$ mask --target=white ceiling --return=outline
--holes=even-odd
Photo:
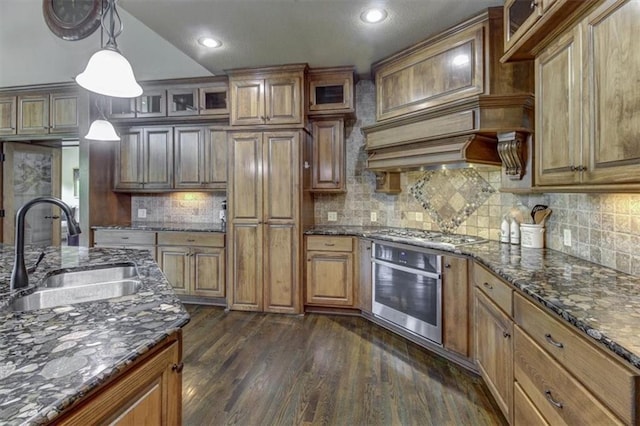
[[[371,64],[444,29],[491,6],[503,6],[504,0],[119,0],[118,4],[124,23],[123,33],[118,37],[118,45],[131,63],[137,78],[142,81],[155,79],[204,76],[223,73],[226,69],[305,62],[312,67],[355,65],[361,77],[368,78]],[[42,0],[0,0],[0,87],[4,87],[69,81],[83,69],[89,56],[100,47],[100,30],[83,40],[69,42],[59,39],[48,30],[42,15]],[[363,23],[359,18],[362,11],[372,6],[381,6],[388,11],[387,21],[377,25]],[[211,36],[224,42],[222,48],[209,50],[196,43],[201,36]]]
[[[360,76],[368,75],[371,64],[481,11],[487,7],[504,5],[504,0],[120,0],[119,5],[149,28],[214,74],[221,74],[225,69],[305,62],[312,67],[350,65],[355,65]],[[376,25],[362,23],[359,15],[370,6],[381,6],[388,11],[388,20]],[[202,35],[222,40],[223,46],[217,49],[206,49],[196,42]]]

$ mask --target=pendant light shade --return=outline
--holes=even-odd
[[[107,5],[102,15],[101,24],[108,37],[106,45],[100,50],[92,55],[84,71],[76,77],[76,82],[82,87],[90,91],[106,96],[124,98],[131,98],[139,96],[144,92],[135,79],[132,68],[128,61],[118,50],[116,39],[122,31],[123,24],[116,8],[116,0],[107,0]],[[108,23],[105,21],[108,16]]]
[[[108,121],[101,119],[97,119],[92,122],[89,131],[85,137],[85,139],[103,141],[119,141],[120,139],[115,130],[112,124]]]
[[[76,82],[84,88],[90,91],[107,96],[125,98],[139,97],[143,92],[141,86],[136,82],[131,65],[118,51],[105,48],[93,54],[88,63],[84,71],[76,77]]]

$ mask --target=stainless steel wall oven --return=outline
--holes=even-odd
[[[435,252],[388,242],[374,242],[373,247],[372,265],[373,283],[372,295],[373,299],[373,315],[393,323],[409,331],[438,344],[442,344],[442,256]]]

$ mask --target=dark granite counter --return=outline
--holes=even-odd
[[[155,231],[178,231],[201,232],[225,232],[225,225],[221,223],[188,223],[166,222],[132,222],[132,225],[116,225],[92,226],[92,229],[140,230]]]
[[[584,260],[549,249],[528,249],[492,241],[449,248],[431,244],[427,241],[413,238],[392,237],[379,233],[383,228],[376,227],[328,226],[308,230],[305,234],[324,235],[347,235],[408,244],[428,248],[432,248],[468,256],[481,263],[521,291],[548,308],[564,320],[598,343],[635,367],[640,369],[640,277],[633,276]]]
[[[92,389],[100,385],[189,321],[189,315],[176,297],[172,288],[147,251],[69,247],[45,247],[46,255],[38,268],[30,277],[30,287],[19,292],[9,292],[9,282],[13,261],[13,246],[0,246],[2,259],[0,263],[0,424],[39,424],[55,418],[62,411],[70,407],[82,396]],[[89,269],[98,265],[107,265],[122,262],[135,262],[142,284],[137,294],[96,302],[88,302],[26,312],[11,312],[6,308],[16,297],[33,291],[33,286],[52,272],[62,269]],[[26,265],[33,265],[40,251],[27,247]]]

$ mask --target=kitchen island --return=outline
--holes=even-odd
[[[189,316],[164,276],[147,251],[136,250],[66,247],[49,247],[42,249],[29,247],[25,250],[27,267],[33,265],[41,251],[46,252],[42,262],[30,276],[30,287],[18,292],[11,292],[8,285],[14,257],[12,246],[1,246],[2,261],[0,265],[0,424],[41,424],[62,418],[76,411],[78,406],[86,404],[86,397],[93,397],[126,373],[133,364],[146,359],[157,349],[170,344],[180,360],[180,329],[189,322]],[[16,297],[33,292],[35,286],[54,271],[88,269],[101,265],[109,265],[133,261],[137,268],[141,285],[136,293],[116,298],[24,312],[11,312],[9,306]],[[174,371],[179,374],[181,369],[176,364]]]

